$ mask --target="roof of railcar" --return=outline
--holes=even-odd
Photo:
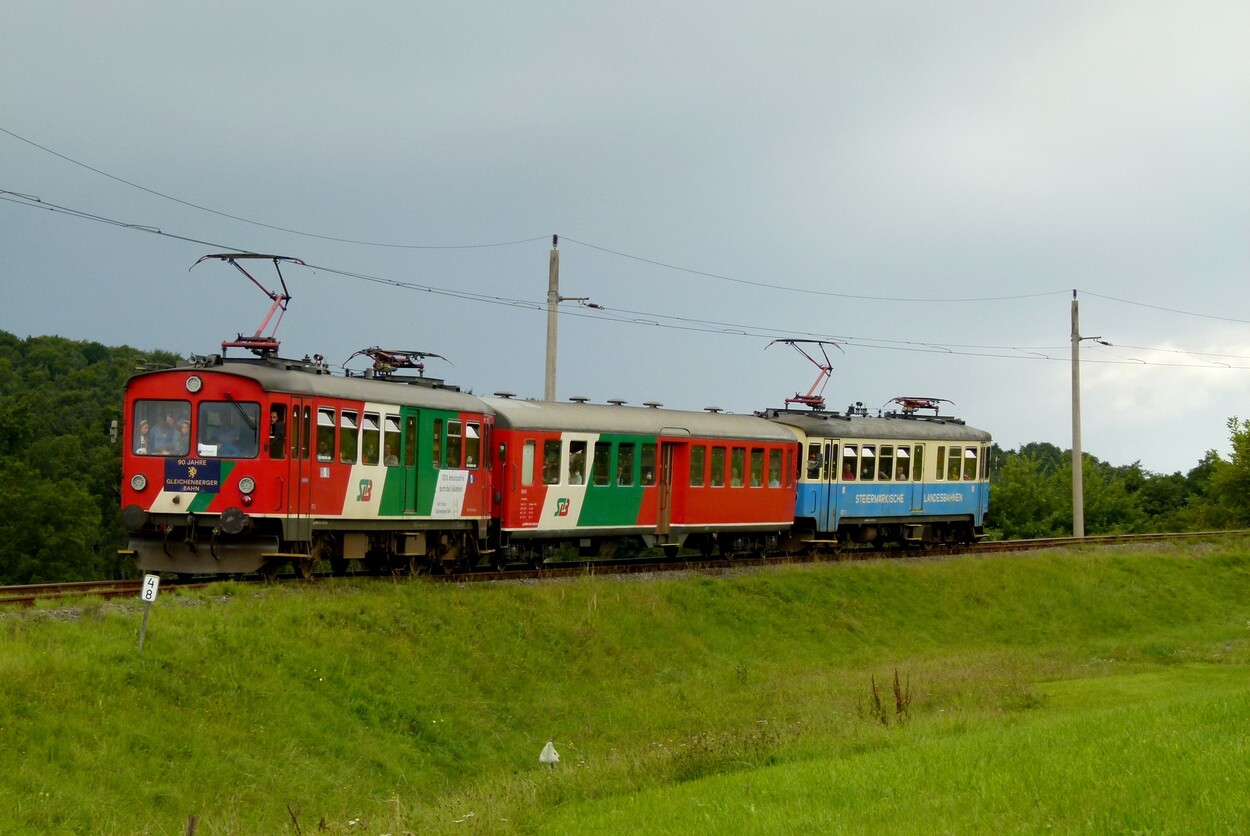
[[[494,398],[483,398],[497,416],[497,425],[515,429],[634,434],[641,435],[737,438],[793,444],[796,436],[786,429],[752,415],[689,411],[608,404],[572,403]]]
[[[810,413],[779,410],[771,410],[763,414],[769,420],[788,425],[800,430],[810,437],[829,438],[854,438],[958,441],[963,442],[988,442],[992,440],[990,433],[967,425],[961,420],[949,417],[942,417],[890,414],[880,417],[850,416],[834,413]]]
[[[488,412],[480,398],[451,389],[433,387],[427,382],[413,383],[400,379],[382,379],[329,374],[323,367],[310,362],[269,358],[211,360],[137,374],[131,380],[162,375],[202,375],[228,374],[255,380],[265,391],[366,401],[468,412]]]

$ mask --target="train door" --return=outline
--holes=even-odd
[[[658,481],[658,499],[656,535],[667,536],[671,532],[674,475],[673,474],[675,456],[674,451],[677,445],[671,442],[661,442]]]
[[[911,468],[912,488],[911,512],[922,512],[924,508],[924,497],[925,445],[917,443],[913,448],[913,458]]]
[[[278,418],[270,427],[270,448],[271,458],[283,457],[287,458],[286,497],[287,521],[287,538],[295,540],[311,540],[311,456],[312,406],[302,398],[291,398],[288,413],[286,404],[274,404],[272,411]]]
[[[404,409],[403,418],[402,464],[403,472],[404,500],[403,508],[405,513],[418,513],[418,479],[417,452],[419,432],[419,415],[416,410]]]
[[[825,440],[821,457],[820,486],[818,493],[818,530],[825,532],[835,531],[837,527],[837,503],[838,497],[836,479],[838,471],[838,444]]]

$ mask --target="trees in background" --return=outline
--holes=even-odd
[[[84,580],[118,576],[132,569],[115,554],[126,542],[119,521],[120,448],[109,438],[110,423],[120,420],[125,381],[142,365],[169,366],[178,361],[170,352],[146,352],[54,337],[18,338],[0,330],[0,538],[0,584]],[[1086,531],[1091,534],[1250,528],[1250,422],[1233,417],[1228,422],[1231,456],[1226,460],[1212,450],[1187,474],[1160,475],[1143,470],[1139,463],[1116,467],[1086,454],[1083,464]],[[1071,453],[1048,443],[1030,443],[1012,452],[993,447],[991,466],[991,500],[987,528],[991,536],[1010,539],[1065,536],[1071,533]]]
[[[178,358],[167,352],[141,352],[130,347],[109,348],[97,343],[46,337],[19,338],[0,331],[0,510],[0,583],[30,583],[95,579],[117,575],[121,568],[115,552],[126,544],[118,517],[118,487],[120,476],[120,448],[109,440],[110,422],[120,419],[124,383],[142,363],[170,365]]]
[[[1189,473],[1155,474],[1144,470],[1139,463],[1115,467],[1088,454],[1083,457],[1083,480],[1086,533],[1105,534],[1214,530],[1250,527],[1250,421],[1229,418],[1231,458],[1225,461],[1216,451],[1209,451]],[[995,445],[991,463],[991,497],[986,533],[995,538],[1012,539],[1069,536],[1072,530],[1071,453],[1049,444],[1024,444],[1019,450],[1003,452]]]

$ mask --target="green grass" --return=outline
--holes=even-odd
[[[1041,553],[1022,557],[787,566],[733,577],[586,578],[550,584],[507,583],[464,586],[350,580],[265,588],[228,583],[186,595],[164,590],[152,611],[143,655],[135,652],[142,604],[88,601],[68,610],[0,611],[0,799],[0,833],[181,833],[189,814],[200,815],[199,833],[583,832],[1004,831],[1222,832],[1250,829],[1247,759],[1250,701],[1250,559],[1245,541],[1225,540],[1166,549]],[[545,741],[553,738],[563,761],[550,771],[536,760]],[[891,687],[896,670],[911,699],[900,719]],[[877,684],[883,710],[874,708],[870,680]]]

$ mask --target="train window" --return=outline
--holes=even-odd
[[[481,443],[480,426],[477,422],[467,422],[465,426],[465,466],[470,469],[476,469],[480,460],[480,447]]]
[[[189,424],[191,412],[190,405],[187,401],[149,400],[138,400],[134,408],[134,433],[132,439],[132,452],[139,455],[185,455],[189,449]],[[182,437],[183,422],[187,424],[187,436]]]
[[[711,475],[710,484],[714,487],[719,487],[724,485],[725,479],[725,466],[726,462],[725,452],[725,448],[717,446],[712,448],[711,459]]]
[[[622,443],[618,449],[617,484],[621,486],[632,486],[634,482],[634,469],[635,445]]]
[[[912,477],[914,481],[919,481],[923,480],[924,472],[924,463],[925,447],[921,444],[916,444],[913,450]]]
[[[300,458],[304,460],[308,460],[310,456],[310,452],[312,444],[312,430],[311,407],[305,406],[303,411],[301,424],[302,428],[300,440]]]
[[[730,454],[730,487],[739,487],[743,486],[746,460],[746,448],[742,447],[732,447]]]
[[[693,487],[702,487],[705,483],[705,475],[706,447],[703,445],[693,445],[691,448],[690,459],[690,477],[689,484]]]
[[[807,463],[806,461],[807,478],[812,480],[820,478],[820,474],[822,461],[819,442],[813,442],[808,445]]]
[[[961,448],[958,446],[953,446],[949,448],[947,456],[947,471],[946,473],[948,481],[955,481],[960,479],[961,465]]]
[[[536,464],[536,441],[532,440],[526,440],[523,445],[522,452],[521,473],[523,485],[528,486],[534,484]]]
[[[358,414],[354,411],[344,410],[340,413],[339,430],[339,462],[353,464],[357,461],[358,434]]]
[[[213,402],[204,401],[199,406],[197,432],[197,455],[209,457],[252,458],[257,456],[260,418],[260,404],[253,402],[239,402],[235,401]],[[184,422],[178,430],[181,436],[184,424],[189,439],[189,422]]]
[[[291,420],[289,432],[289,450],[291,459],[295,460],[301,458],[301,448],[306,452],[307,446],[305,437],[308,430],[307,417],[308,411],[306,407],[301,417],[300,407],[296,406],[291,410]]]
[[[759,448],[753,448],[750,452],[750,467],[749,484],[753,487],[762,487],[764,478],[764,450]]]
[[[655,474],[656,462],[656,445],[653,443],[645,443],[641,445],[641,479],[640,484],[645,486],[654,485],[656,480]]]
[[[875,445],[861,445],[860,480],[869,481],[873,480],[874,476]]]
[[[287,409],[286,404],[271,404],[270,413],[268,452],[271,459],[284,459],[286,455]]]
[[[442,447],[443,425],[443,419],[439,418],[434,420],[433,424],[432,441],[432,463],[435,468],[440,468],[442,465]]]
[[[463,423],[458,420],[448,420],[447,425],[447,438],[445,466],[450,469],[457,469],[461,467],[462,461],[462,453]]]
[[[797,474],[794,468],[794,450],[793,447],[786,449],[786,465],[785,470],[786,478],[785,483],[787,487],[792,487]]]
[[[362,463],[368,465],[377,465],[380,460],[380,437],[381,433],[380,418],[377,413],[365,413],[362,422],[362,439],[361,443],[362,457]]]
[[[569,483],[573,485],[581,485],[585,483],[586,475],[585,471],[586,465],[586,451],[588,446],[586,441],[571,441],[570,446],[569,471]]]
[[[611,457],[611,444],[607,442],[596,442],[593,451],[592,479],[595,486],[606,486],[610,484]]]
[[[909,466],[910,462],[909,448],[906,446],[898,446],[896,452],[895,479],[900,482],[909,480],[910,476],[910,470]]]
[[[842,480],[847,481],[851,481],[856,480],[858,459],[858,446],[849,444],[844,446],[842,458]]]
[[[945,479],[945,465],[946,447],[938,445],[937,449],[936,460],[936,479],[940,481]]]
[[[418,433],[416,416],[408,416],[405,420],[405,445],[403,459],[405,466],[410,467],[415,466],[415,461]]]
[[[398,416],[387,415],[384,417],[383,462],[385,466],[399,466],[399,452],[401,448],[401,439],[400,420]]]
[[[782,454],[780,450],[774,449],[769,451],[768,484],[769,487],[781,487],[781,482]]]
[[[977,468],[978,454],[976,448],[972,447],[967,447],[964,451],[964,461],[963,478],[968,481],[972,481],[976,479],[977,475]]]
[[[889,481],[892,479],[893,471],[894,449],[892,445],[882,445],[880,449],[880,455],[878,459],[878,481]]]
[[[560,480],[560,469],[561,443],[559,439],[549,439],[544,442],[543,463],[543,472],[542,476],[544,484],[557,484]]]

